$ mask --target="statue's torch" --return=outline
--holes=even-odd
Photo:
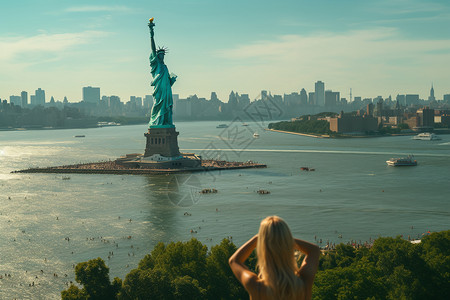
[[[151,37],[153,37],[153,28],[155,25],[154,21],[153,23],[154,19],[153,17],[149,19],[148,28],[149,26],[150,32]]]

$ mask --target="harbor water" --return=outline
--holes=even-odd
[[[341,139],[322,139],[267,131],[258,123],[241,124],[232,122],[228,128],[216,128],[219,122],[177,122],[180,151],[199,153],[202,157],[238,161],[254,161],[266,164],[268,168],[172,175],[146,175],[28,174],[10,172],[21,169],[110,160],[129,153],[144,153],[146,125],[121,126],[87,129],[16,131],[0,131],[0,276],[0,299],[59,299],[61,290],[67,288],[70,281],[75,282],[73,265],[100,256],[110,268],[110,276],[123,278],[159,242],[186,241],[194,237],[210,247],[229,237],[238,246],[256,233],[261,219],[269,215],[278,215],[285,219],[292,229],[294,236],[324,245],[328,242],[370,241],[381,236],[398,236],[418,238],[430,231],[448,230],[450,226],[450,135],[442,135],[439,141],[418,141],[406,136]],[[403,157],[412,154],[418,162],[418,167],[388,167],[385,161],[393,157]],[[218,193],[204,194],[199,192],[206,188],[216,189]],[[260,189],[268,190],[271,194],[257,194]],[[312,167],[315,171],[302,171],[301,167]]]

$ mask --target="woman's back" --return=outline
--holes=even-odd
[[[255,294],[248,293],[250,294],[250,299],[253,300],[268,300],[281,299],[279,295],[274,296],[272,291],[270,287],[263,282],[265,281],[259,280],[257,284],[256,285],[256,289]],[[293,296],[288,299],[291,300],[302,300],[306,299],[305,296],[306,292],[305,290],[305,286],[303,282],[300,278],[297,278],[298,282],[298,288],[295,292]],[[283,298],[286,299],[288,298]]]
[[[261,223],[259,233],[238,249],[229,259],[230,267],[237,278],[243,285],[250,295],[251,299],[285,299],[294,300],[301,299],[311,299],[311,292],[314,279],[318,266],[320,251],[318,246],[305,241],[293,238],[289,228],[285,222],[280,218],[276,216],[272,216],[264,219]],[[259,271],[258,275],[252,272],[245,266],[244,262],[256,247],[258,262],[257,266]],[[294,256],[294,249],[299,250],[306,254],[304,259],[300,268],[298,266]]]

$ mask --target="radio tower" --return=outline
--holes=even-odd
[[[352,88],[350,88],[350,102],[352,102]]]

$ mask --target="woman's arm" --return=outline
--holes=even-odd
[[[244,287],[251,295],[255,295],[257,288],[257,284],[258,278],[256,274],[250,271],[244,263],[249,256],[256,247],[257,241],[257,234],[248,241],[237,250],[229,259],[229,264],[234,274]]]
[[[320,248],[316,245],[303,240],[298,239],[294,239],[295,243],[295,249],[302,251],[306,255],[300,268],[299,273],[299,277],[304,281],[306,288],[306,299],[311,299],[311,293],[312,287],[316,272],[317,272],[319,263],[319,257],[321,253]]]

